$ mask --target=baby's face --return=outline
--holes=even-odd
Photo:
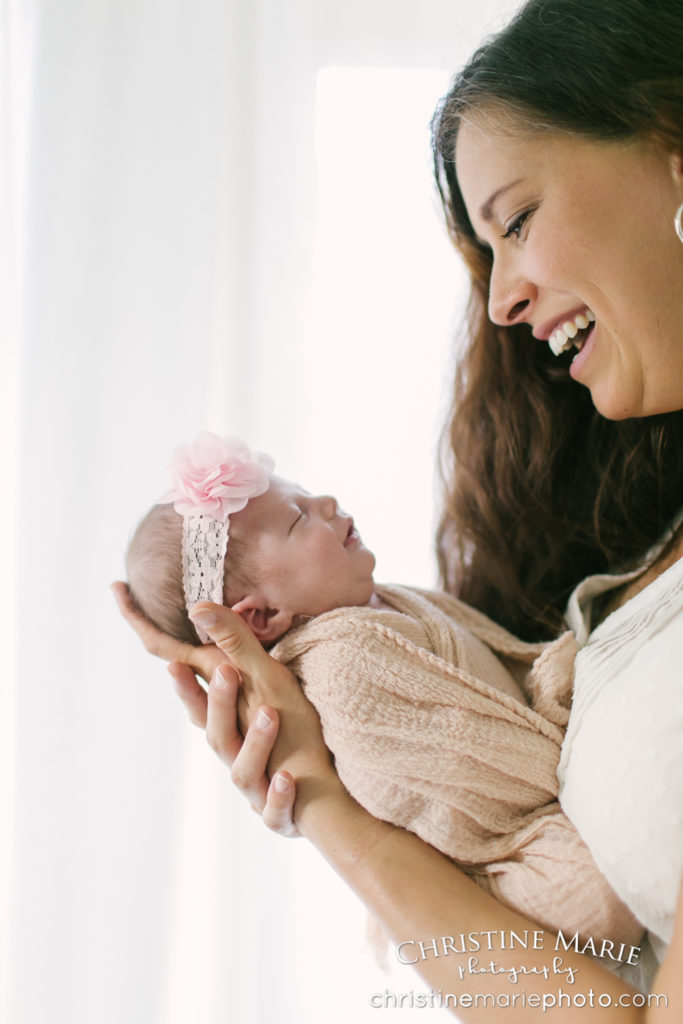
[[[310,495],[299,486],[274,476],[266,493],[251,500],[243,511],[232,517],[230,532],[248,546],[249,560],[255,562],[262,581],[260,585],[269,607],[287,610],[293,615],[314,616],[338,607],[368,604],[374,590],[373,575],[375,557],[363,544],[350,516],[341,511],[334,497]]]

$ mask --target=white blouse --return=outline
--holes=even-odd
[[[573,704],[559,766],[560,802],[615,891],[650,932],[653,946],[660,958],[670,940],[679,887],[683,873],[683,557],[590,632],[590,613],[593,597],[636,575],[588,577],[571,595],[566,620],[575,633],[580,648],[576,659]]]

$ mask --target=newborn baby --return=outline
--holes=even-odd
[[[556,772],[571,696],[575,644],[570,633],[549,644],[522,643],[475,610],[442,593],[373,584],[374,556],[364,545],[352,520],[331,496],[316,496],[272,473],[273,461],[237,441],[204,434],[177,451],[171,469],[173,488],[144,518],[130,543],[127,564],[131,592],[143,612],[161,629],[184,641],[198,641],[187,612],[199,599],[224,603],[243,616],[263,645],[294,670],[318,712],[338,773],[352,795],[374,815],[411,830],[454,859],[477,882],[502,901],[548,929],[595,942],[598,953],[602,939],[625,945],[624,960],[644,931],[601,876],[579,835],[559,809]]]

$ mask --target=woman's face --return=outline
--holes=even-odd
[[[680,162],[641,142],[615,143],[596,142],[569,135],[521,132],[510,123],[483,117],[461,126],[455,151],[458,180],[474,232],[493,254],[488,314],[496,324],[529,323],[536,338],[555,349],[573,344],[567,337],[578,330],[574,343],[580,346],[571,364],[571,376],[589,388],[596,408],[609,419],[651,415],[683,408],[683,248],[673,229],[673,216],[683,197]],[[571,326],[563,335],[556,332],[566,322]]]

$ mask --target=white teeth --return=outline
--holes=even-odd
[[[553,334],[549,340],[550,346],[555,355],[559,355],[567,346],[569,339],[563,329],[559,328]]]
[[[570,347],[573,339],[575,338],[580,330],[585,330],[591,323],[595,322],[595,316],[590,309],[586,309],[584,313],[580,313],[571,320],[565,322],[553,332],[548,340],[549,345],[553,353],[557,356]]]

